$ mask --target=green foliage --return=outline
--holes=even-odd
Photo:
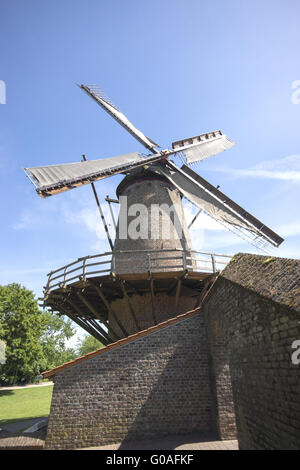
[[[73,359],[76,355],[74,350],[65,347],[65,341],[75,335],[70,320],[65,320],[48,312],[39,311],[33,292],[15,283],[5,286],[0,286],[0,338],[6,345],[6,360],[4,364],[0,364],[0,385],[11,385],[23,383],[34,382],[41,372]]]
[[[91,352],[95,351],[95,350],[103,347],[103,344],[95,338],[94,337],[89,335],[84,337],[77,346],[78,356],[82,356]]]
[[[6,360],[6,351],[5,353],[6,347],[6,343],[2,340],[0,340],[0,365],[1,365],[5,364]]]
[[[5,286],[0,286],[0,311],[1,339],[5,341],[6,345],[6,363],[0,366],[0,383],[5,384],[23,383],[34,379],[40,371],[41,363],[43,356],[43,350],[39,340],[43,332],[44,326],[43,317],[37,306],[37,302],[34,298],[34,294],[30,291],[16,283]]]
[[[4,328],[2,316],[0,314],[0,338],[3,338],[4,334]],[[0,310],[1,308],[1,303],[0,305]]]
[[[70,348],[66,348],[65,343],[68,340],[75,334],[70,320],[50,313],[51,312],[43,312],[43,317],[45,329],[40,341],[43,349],[44,355],[43,370],[48,370],[52,368],[74,359],[76,356],[75,350]]]

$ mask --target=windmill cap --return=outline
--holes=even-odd
[[[158,180],[165,183],[169,186],[173,187],[171,183],[164,176],[160,175],[153,171],[149,169],[141,168],[143,169],[138,169],[132,172],[123,179],[116,189],[116,192],[118,199],[126,189],[130,186],[134,184],[139,183],[146,180]]]

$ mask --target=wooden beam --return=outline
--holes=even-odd
[[[91,326],[97,330],[98,331],[100,325],[96,322],[98,321],[94,319],[87,319],[86,321],[91,324]],[[108,332],[110,335],[110,331],[108,328]]]
[[[175,280],[172,284],[167,293],[169,296],[173,290],[178,283],[178,280],[181,280],[188,276],[188,271],[186,268]]]
[[[119,320],[113,309],[107,300],[102,290],[100,285],[98,286],[92,283],[89,284],[94,288],[105,305],[109,314],[110,314],[122,332],[125,336],[129,336],[129,334],[125,328]]]
[[[113,244],[106,222],[103,211],[102,210],[98,197],[95,187],[94,183],[93,182],[89,183],[91,184],[92,189],[96,202],[99,212],[105,231],[108,241],[112,251],[113,251]],[[84,161],[86,161],[86,156],[84,155],[82,155]]]
[[[86,306],[93,315],[103,323],[105,323],[105,321],[103,318],[92,305],[77,289],[74,291],[79,298]]]
[[[81,311],[81,310],[76,303],[72,300],[68,298],[67,297],[67,302],[73,307],[75,311],[80,313],[80,314],[83,318],[86,316],[84,312]],[[113,338],[99,325],[99,330],[103,336],[107,339],[108,343],[113,342]]]
[[[202,211],[203,209],[200,208],[199,210],[194,217],[188,226],[188,229],[190,229],[190,228],[196,220]]]
[[[84,329],[93,336],[95,337],[105,345],[109,344],[109,342],[97,331],[96,331],[86,324],[85,321],[79,318],[67,311],[62,307],[59,305],[55,307],[58,308],[73,321],[79,326]]]
[[[151,275],[150,282],[150,288],[151,296],[152,310],[152,314],[153,320],[155,325],[157,325],[156,313],[155,308],[155,303],[154,296],[155,298],[154,285],[154,280],[152,276]]]
[[[114,226],[115,230],[117,230],[117,226],[116,222],[112,208],[111,204],[112,202],[116,203],[120,203],[118,202],[120,201],[112,199],[107,195],[105,199],[108,203],[111,216]]]
[[[196,302],[194,308],[198,308],[201,304],[201,303],[209,288],[211,281],[211,277],[207,277],[203,282],[203,287],[200,293],[197,297]]]
[[[178,279],[177,284],[176,292],[175,297],[175,304],[174,309],[175,307],[175,312],[177,315],[178,303],[181,289],[182,279]]]
[[[125,298],[126,298],[127,303],[131,313],[134,320],[134,322],[138,331],[141,331],[135,312],[130,299],[126,290],[125,285],[125,281],[121,280],[123,279],[118,278],[119,281]]]
[[[140,294],[133,284],[129,281],[124,279],[120,276],[116,276],[121,280],[124,281],[128,287],[130,287],[135,295],[140,295]],[[113,273],[113,276],[116,277],[115,273]]]
[[[102,344],[107,345],[111,343],[111,341],[108,341],[99,331],[99,326],[90,325],[90,320],[85,319],[81,318],[73,317],[73,321],[80,325],[80,321],[82,324],[81,326],[86,329],[89,333],[101,342]]]
[[[115,296],[119,293],[116,290],[115,286],[113,287],[111,287],[106,284],[104,284],[101,280],[101,288],[103,292],[105,288],[105,291],[106,295],[111,295]],[[89,282],[92,287],[92,281],[89,281]],[[93,285],[95,285],[94,283]]]
[[[93,306],[82,294],[77,291],[76,292],[76,293],[79,298],[87,307],[94,315],[95,317],[105,324],[105,325],[109,330],[109,327],[108,322],[104,321],[97,311]],[[113,339],[114,336],[116,340],[120,339],[120,336],[119,336],[114,332],[112,328],[110,328],[112,335],[108,332],[112,339]]]

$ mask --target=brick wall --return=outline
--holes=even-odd
[[[229,359],[222,330],[217,322],[212,320],[208,324],[208,338],[209,346],[210,368],[213,408],[212,406],[214,429],[220,440],[227,439],[237,439],[235,414],[233,401],[233,397],[231,381],[231,376],[229,364]]]
[[[293,351],[291,347],[293,341],[300,338],[299,295],[300,261],[249,255],[237,255],[226,268],[216,282],[205,302],[204,309],[216,372],[228,355],[229,360],[236,417],[239,445],[241,449],[300,449],[300,365],[293,365],[291,359]],[[221,390],[219,394],[222,398],[222,388],[227,385],[221,380]],[[218,399],[218,379],[216,385],[216,394]]]
[[[56,375],[46,442],[46,448],[57,449],[66,449],[109,444],[114,442],[155,437],[171,434],[179,434],[197,431],[208,431],[212,429],[211,398],[209,379],[206,332],[202,314],[197,312],[194,316],[162,329],[74,366]]]

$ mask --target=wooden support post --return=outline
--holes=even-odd
[[[176,285],[177,287],[178,280],[181,280],[188,276],[188,271],[186,268],[183,273],[178,277],[175,280],[171,285],[172,286],[168,289],[167,293],[169,296],[174,289]]]
[[[100,215],[102,221],[107,237],[109,243],[112,251],[113,251],[113,243],[107,226],[103,211],[102,210],[97,194],[94,183],[92,181],[91,185],[96,202]],[[82,155],[84,161],[86,161],[86,156],[84,155]]]
[[[216,268],[216,263],[214,255],[212,253],[211,257],[212,263],[212,267],[213,273],[216,273],[217,269]]]
[[[118,335],[117,334],[111,326],[110,326],[108,321],[104,321],[93,306],[83,295],[78,292],[77,293],[77,294],[80,299],[95,316],[98,320],[102,321],[105,325],[108,330],[108,333],[112,336],[114,336],[116,340],[120,339],[122,338]]]
[[[101,288],[101,286],[98,286],[92,283],[89,284],[94,288],[105,305],[108,312],[110,314],[125,336],[129,336],[128,332],[127,331],[123,325],[122,325],[114,311],[107,300]]]
[[[176,278],[172,283],[170,288],[168,289],[167,294],[168,295],[170,295],[173,291],[177,284],[178,280],[178,278]]]
[[[74,309],[76,311],[80,313],[80,314],[83,318],[86,317],[85,313],[81,311],[81,310],[76,303],[72,300],[68,298],[67,301]],[[107,339],[108,343],[113,342],[113,338],[99,325],[99,330],[103,336]]]
[[[207,292],[210,285],[211,280],[211,276],[207,278],[203,281],[203,288],[200,293],[197,297],[196,302],[194,308],[195,309],[199,307],[203,299]]]
[[[178,304],[181,288],[182,280],[180,279],[178,279],[176,291],[175,300],[175,312],[177,315]]]
[[[124,280],[127,286],[130,287],[135,295],[140,295],[140,294],[135,287],[130,281]],[[116,276],[115,273],[114,276]]]
[[[95,337],[105,345],[109,343],[106,338],[103,337],[99,332],[95,330],[85,323],[85,321],[79,318],[72,314],[61,306],[62,305],[57,305],[53,305],[60,310],[63,314],[67,316],[79,326],[87,331],[92,335]]]
[[[99,324],[98,324],[96,319],[90,319],[86,320],[86,321],[91,324],[91,326],[97,330],[99,329]],[[114,335],[114,333],[108,326],[108,333],[111,335],[112,332]],[[119,339],[115,334],[116,339],[118,340]]]
[[[194,217],[188,226],[188,229],[190,229],[190,228],[196,220],[202,211],[202,209],[199,209],[199,210]]]
[[[107,195],[105,199],[108,203],[111,216],[115,230],[117,229],[117,226],[113,211],[112,209],[111,202],[115,202],[119,203],[119,201],[112,200],[108,195]]]
[[[124,281],[119,278],[118,279],[120,283],[123,293],[124,297],[125,297],[131,313],[134,320],[134,322],[138,331],[141,331],[135,312],[129,297],[124,284],[125,284],[125,281]]]
[[[155,298],[154,285],[154,280],[151,275],[150,282],[151,299],[152,305],[152,313],[153,319],[155,326],[157,323],[155,307],[155,301],[154,296]]]
[[[101,321],[101,322],[106,323],[99,313],[96,310],[91,304],[82,294],[77,291],[79,290],[75,290],[76,294],[82,302],[86,305],[89,310],[95,317]]]
[[[107,346],[110,342],[104,336],[99,333],[98,329],[99,329],[97,324],[97,326],[93,325],[90,325],[90,321],[86,319],[73,317],[73,321],[78,322],[76,323],[87,331],[93,336],[97,339],[105,346]]]
[[[76,292],[76,293],[79,298],[87,307],[94,315],[95,317],[104,323],[107,328],[111,330],[112,334],[112,336],[109,331],[108,333],[112,338],[112,340],[114,336],[116,340],[120,339],[120,336],[119,336],[114,332],[112,328],[109,328],[108,323],[104,322],[100,315],[99,315],[97,311],[87,299],[81,294],[77,291]]]

